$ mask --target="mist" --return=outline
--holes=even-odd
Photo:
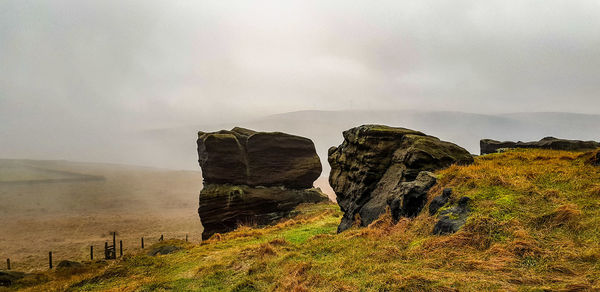
[[[477,154],[479,138],[518,139],[539,139],[548,135],[579,139],[599,139],[590,125],[598,125],[600,83],[596,82],[600,72],[600,2],[591,1],[381,1],[376,4],[359,1],[97,1],[0,1],[0,158],[60,159],[145,165],[166,168],[198,170],[195,152],[195,131],[229,128],[235,125],[300,134],[313,139],[323,160],[327,148],[341,142],[341,130],[361,124],[374,122],[413,128],[459,144]]]

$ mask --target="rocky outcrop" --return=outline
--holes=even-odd
[[[338,203],[344,215],[338,228],[338,232],[346,230],[360,217],[360,226],[366,226],[379,217],[389,204],[392,213],[398,218],[402,216],[415,217],[426,203],[427,192],[435,182],[435,178],[429,172],[444,168],[454,164],[467,164],[473,162],[472,155],[459,146],[413,130],[377,125],[364,125],[343,132],[344,140],[340,146],[329,148],[328,159],[331,166],[330,183],[336,194]]]
[[[310,139],[278,132],[258,132],[237,127],[229,131],[224,130],[212,133],[199,132],[197,142],[199,159],[199,163],[202,169],[205,184],[239,184],[253,186],[284,186],[288,188],[300,189],[311,188],[314,181],[321,175],[322,167],[313,142]]]
[[[447,204],[452,194],[452,189],[450,188],[445,188],[440,196],[435,197],[432,201],[429,206],[429,213],[431,216],[437,213],[440,208]]]
[[[302,203],[315,203],[329,200],[319,189],[296,190],[279,187],[253,187],[242,185],[206,185],[200,195],[199,213],[204,227],[203,239],[207,239],[215,233],[222,233],[234,230],[240,224],[265,225],[290,216],[295,207]]]
[[[237,127],[229,131],[222,131],[211,133],[199,132],[197,140],[199,161],[203,173],[204,187],[200,194],[198,213],[204,226],[203,239],[207,239],[215,233],[221,233],[233,230],[240,224],[250,224],[265,225],[290,215],[294,208],[301,203],[312,203],[329,200],[319,189],[313,189],[313,182],[321,175],[322,167],[313,142],[307,138],[276,132],[272,133],[258,132]]]
[[[592,150],[600,147],[600,143],[593,141],[568,140],[551,137],[547,137],[535,142],[514,142],[506,141],[502,142],[489,139],[484,139],[480,141],[480,147],[481,155],[493,153],[497,153],[500,149],[521,148],[529,148],[558,150],[573,151],[583,151]]]
[[[465,223],[467,219],[470,212],[468,205],[470,201],[470,197],[462,197],[455,206],[453,206],[440,212],[439,220],[434,227],[433,234],[440,235],[449,234],[457,232]]]

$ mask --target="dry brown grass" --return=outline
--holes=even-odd
[[[440,236],[430,234],[437,219],[424,213],[412,219],[405,218],[394,224],[388,211],[366,228],[352,228],[340,234],[334,234],[340,215],[333,205],[317,205],[293,219],[262,229],[244,227],[181,253],[158,258],[138,257],[105,269],[101,274],[112,273],[116,275],[99,284],[85,284],[80,287],[92,290],[161,290],[224,291],[453,291],[592,291],[600,289],[600,211],[598,199],[593,193],[600,180],[600,170],[586,163],[580,154],[557,151],[533,150],[518,150],[496,155],[478,157],[473,165],[451,167],[438,173],[439,181],[429,193],[430,200],[448,186],[454,188],[452,202],[463,196],[470,196],[472,212],[464,227],[455,234]],[[57,281],[52,287],[74,285],[93,276],[82,276],[76,280]]]
[[[581,217],[581,212],[575,204],[567,204],[557,207],[556,209],[549,213],[539,217],[537,220],[538,224],[546,228],[554,228],[562,226],[567,226],[571,228],[579,228],[579,225]]]

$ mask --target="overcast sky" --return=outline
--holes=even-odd
[[[142,129],[227,121],[233,119],[300,110],[393,109],[447,110],[486,113],[538,111],[560,111],[600,114],[600,1],[523,1],[423,1],[200,1],[80,1],[52,1],[1,0],[0,7],[0,134],[6,135],[17,132],[80,131],[109,128]]]

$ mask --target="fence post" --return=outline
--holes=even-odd
[[[159,240],[159,241],[163,241],[164,239],[163,235],[161,233],[161,236]]]
[[[124,256],[123,255],[123,244],[122,240],[118,241],[120,242],[120,257]]]
[[[116,259],[116,232],[113,232],[113,249],[114,253],[113,255],[113,259]]]
[[[49,255],[49,268],[51,269],[53,268],[52,253],[50,250]]]
[[[7,270],[11,270],[10,260],[8,257],[6,261],[7,263]]]
[[[108,246],[108,242],[105,242],[105,249],[104,247],[105,253],[105,259],[108,260],[109,258]]]
[[[93,249],[93,245],[91,245],[90,248],[90,260],[93,260],[94,259],[93,252],[94,254]]]
[[[188,234],[186,234],[185,241],[188,242]]]
[[[144,237],[141,237],[141,248],[144,249]]]

